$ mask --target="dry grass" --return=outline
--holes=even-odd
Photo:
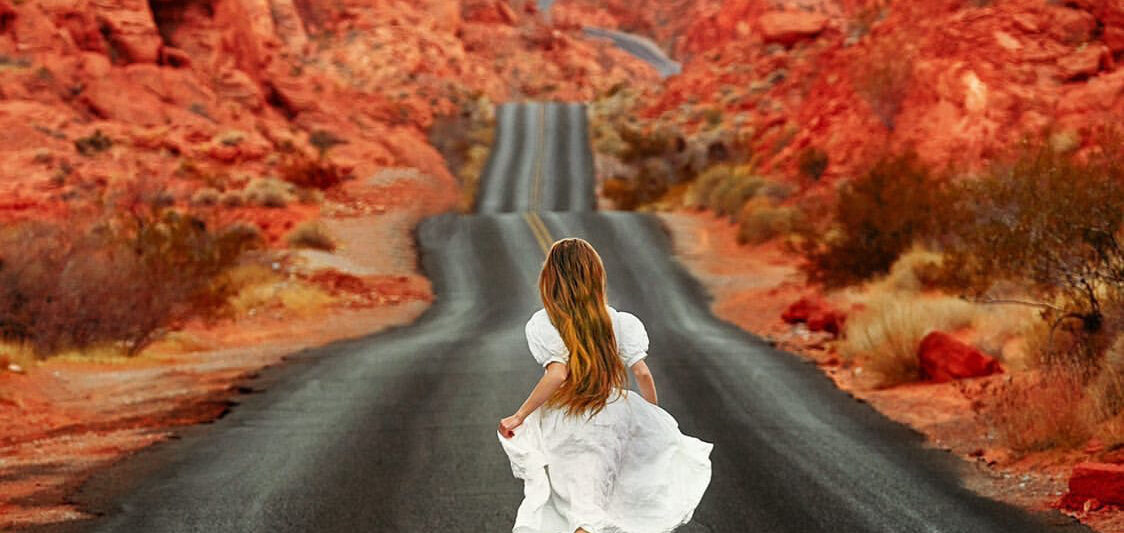
[[[778,206],[764,198],[755,198],[745,203],[738,215],[739,224],[737,236],[737,241],[741,244],[757,244],[790,234],[803,222],[803,213],[797,208],[790,206]]]
[[[243,192],[243,198],[247,203],[263,207],[276,208],[282,208],[296,200],[296,187],[290,183],[272,178],[255,178],[249,182]]]
[[[0,341],[0,372],[10,364],[14,364],[24,369],[28,369],[37,363],[37,358],[34,349],[28,344],[24,342],[12,341]]]
[[[918,293],[933,286],[933,281],[940,272],[943,265],[943,255],[920,247],[915,247],[901,255],[892,265],[887,275],[875,281],[871,285],[875,291],[886,292],[893,292]]]
[[[1093,433],[1093,423],[1078,372],[1064,367],[1056,367],[1052,369],[1019,373],[1006,377],[1003,383],[993,389],[982,413],[998,440],[1016,453],[1027,453],[1058,448],[1068,449],[1083,445]]]
[[[307,248],[327,251],[332,252],[338,247],[335,239],[323,226],[319,221],[309,220],[299,224],[286,235],[286,241],[291,248]]]
[[[335,298],[327,292],[315,286],[299,280],[289,279],[265,267],[257,265],[246,265],[232,269],[229,275],[231,284],[238,289],[229,302],[237,316],[252,316],[260,312],[271,309],[279,309],[302,314],[312,313],[335,302]]]
[[[932,330],[952,331],[970,326],[978,311],[973,304],[953,297],[908,297],[892,292],[876,293],[864,302],[866,308],[850,317],[846,323],[844,338],[839,348],[840,356],[853,361],[862,369],[860,374],[865,385],[874,388],[882,388],[919,379],[920,369],[917,354],[921,339]]]

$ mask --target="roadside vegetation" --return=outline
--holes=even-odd
[[[175,328],[189,318],[212,316],[222,309],[233,288],[222,275],[239,261],[245,252],[261,245],[261,233],[240,223],[214,229],[196,215],[162,206],[158,194],[147,198],[135,196],[124,200],[125,205],[108,208],[109,214],[90,213],[63,223],[29,221],[6,226],[0,233],[0,336],[7,343],[21,345],[40,358],[71,350],[111,346],[128,355],[136,354],[170,328]]]
[[[429,143],[441,153],[449,169],[460,182],[461,197],[459,208],[462,212],[471,212],[474,208],[480,180],[487,164],[496,130],[495,104],[485,96],[462,97],[458,112],[454,114],[437,116],[429,130]]]
[[[921,338],[930,331],[960,331],[985,353],[998,358],[1011,373],[990,390],[980,406],[981,415],[1004,445],[1019,453],[1080,446],[1094,436],[1110,447],[1124,443],[1124,358],[1119,352],[1124,344],[1124,251],[1121,247],[1121,226],[1124,221],[1124,152],[1117,137],[1105,133],[1080,155],[1056,148],[1045,135],[1024,142],[981,172],[963,175],[931,169],[909,153],[883,156],[841,188],[830,218],[799,228],[794,248],[804,256],[807,278],[828,288],[858,294],[864,308],[847,322],[839,353],[868,373],[869,385],[881,387],[919,379],[917,354]]]
[[[806,280],[854,305],[834,345],[840,357],[855,369],[859,386],[882,388],[925,379],[918,354],[922,339],[933,331],[948,332],[1001,363],[1007,374],[975,404],[994,437],[1016,453],[1080,446],[1094,437],[1109,446],[1124,445],[1124,237],[1124,147],[1115,133],[1101,133],[1077,153],[1074,142],[1059,144],[1049,132],[1029,137],[986,166],[969,171],[931,166],[910,150],[877,154],[828,194],[812,193],[760,166],[734,142],[703,126],[691,136],[658,121],[636,119],[631,113],[633,96],[623,89],[593,104],[593,139],[604,196],[621,209],[705,209],[736,224],[739,244],[776,243],[802,258]],[[795,152],[794,167],[806,184],[815,184],[828,165],[827,156],[813,146]],[[892,119],[896,94],[869,94],[884,121]],[[908,78],[901,72],[886,72],[885,77]]]
[[[0,361],[22,367],[52,356],[82,354],[95,358],[133,356],[192,321],[212,321],[254,314],[256,309],[279,306],[289,309],[313,308],[333,299],[329,293],[280,271],[277,253],[269,248],[283,242],[294,248],[335,249],[335,240],[317,221],[283,222],[299,216],[283,210],[292,207],[316,212],[325,192],[350,179],[350,171],[332,161],[327,151],[344,141],[324,132],[309,135],[317,155],[290,145],[277,153],[271,172],[259,175],[233,173],[223,167],[184,156],[175,175],[189,185],[172,191],[141,180],[115,180],[95,194],[85,190],[68,195],[66,216],[16,220],[0,227]],[[98,132],[79,141],[88,157],[98,157],[113,145],[110,139]],[[243,141],[240,132],[229,132],[215,139],[215,146],[236,147]]]

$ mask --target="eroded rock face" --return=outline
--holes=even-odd
[[[782,320],[790,324],[805,323],[810,331],[823,331],[838,336],[841,332],[846,320],[846,314],[821,299],[808,297],[804,297],[792,303],[782,314]]]
[[[1002,372],[1002,369],[996,359],[944,332],[934,331],[925,336],[920,343],[918,354],[923,378],[935,382],[943,382],[966,378],[980,377]]]
[[[453,203],[457,186],[439,154],[427,142],[426,131],[436,114],[453,113],[468,99],[504,100],[511,96],[585,100],[617,83],[655,83],[659,77],[644,64],[607,44],[584,40],[578,28],[563,31],[550,28],[532,7],[515,11],[499,0],[426,0],[414,3],[384,0],[78,0],[0,0],[0,129],[11,134],[10,143],[0,145],[0,161],[9,171],[0,182],[0,219],[50,215],[25,206],[66,205],[135,175],[165,186],[185,205],[197,188],[237,189],[253,178],[276,176],[280,171],[278,152],[294,150],[316,156],[309,137],[326,132],[347,142],[330,148],[330,157],[357,176],[369,175],[386,166],[419,168],[443,183]],[[79,153],[75,145],[95,134],[109,139],[104,149]]]
[[[105,38],[112,58],[117,62],[128,63],[155,63],[159,56],[159,52],[162,42],[147,0],[89,0],[89,6],[97,21],[100,31]]]

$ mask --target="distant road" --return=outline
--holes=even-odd
[[[608,39],[614,42],[617,46],[653,66],[664,77],[675,75],[681,73],[682,68],[680,63],[669,58],[661,48],[654,42],[647,38],[624,32],[594,27],[584,27],[584,32],[592,37]]]
[[[93,521],[54,527],[47,531],[250,533],[365,532],[410,533],[493,533],[510,531],[523,492],[495,435],[497,421],[518,407],[542,372],[529,354],[523,332],[525,321],[541,306],[535,282],[547,246],[556,239],[574,235],[591,241],[607,265],[610,305],[638,315],[652,338],[649,359],[663,406],[678,419],[682,432],[713,443],[713,480],[692,522],[679,533],[849,533],[864,532],[1031,533],[1088,531],[1077,525],[1050,526],[1042,517],[978,496],[962,487],[955,471],[965,464],[949,454],[926,447],[921,436],[839,391],[818,369],[711,315],[707,292],[673,259],[669,241],[657,218],[647,214],[593,211],[593,181],[583,108],[579,105],[527,103],[500,106],[500,128],[475,215],[446,214],[426,219],[417,230],[423,269],[432,281],[438,299],[415,323],[364,338],[306,351],[247,385],[264,392],[245,396],[226,418],[183,431],[182,438],[151,448],[94,477],[71,501],[102,516]]]
[[[590,37],[610,40],[623,50],[650,64],[664,77],[675,75],[681,73],[682,68],[680,63],[669,58],[663,50],[656,43],[649,39],[638,35],[614,30],[594,27],[584,27],[583,31]],[[556,0],[538,0],[538,8],[540,12],[547,13],[552,7]]]

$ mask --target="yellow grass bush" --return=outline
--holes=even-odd
[[[268,268],[258,265],[246,265],[230,270],[229,281],[236,291],[229,303],[236,316],[251,316],[263,311],[272,309],[292,311],[301,314],[313,312],[333,303],[335,299],[332,295],[316,286],[300,280],[290,279]]]
[[[1072,448],[1082,445],[1093,435],[1094,428],[1079,373],[1068,367],[1059,366],[1008,375],[991,392],[981,412],[998,441],[1019,454],[1058,448]]]
[[[740,244],[757,244],[790,234],[803,222],[804,217],[803,212],[793,206],[776,206],[772,201],[765,198],[754,198],[743,205],[738,216],[738,228],[737,239]]]
[[[865,308],[849,317],[845,327],[844,338],[839,347],[840,355],[860,367],[863,383],[875,389],[919,379],[920,369],[917,354],[921,339],[932,330],[953,331],[971,325],[977,311],[973,304],[953,297],[907,297],[893,292],[875,293],[864,302]]]
[[[323,224],[316,220],[309,220],[300,223],[289,232],[285,237],[288,245],[292,248],[307,248],[328,251],[334,251],[337,246],[335,238],[324,228]]]

